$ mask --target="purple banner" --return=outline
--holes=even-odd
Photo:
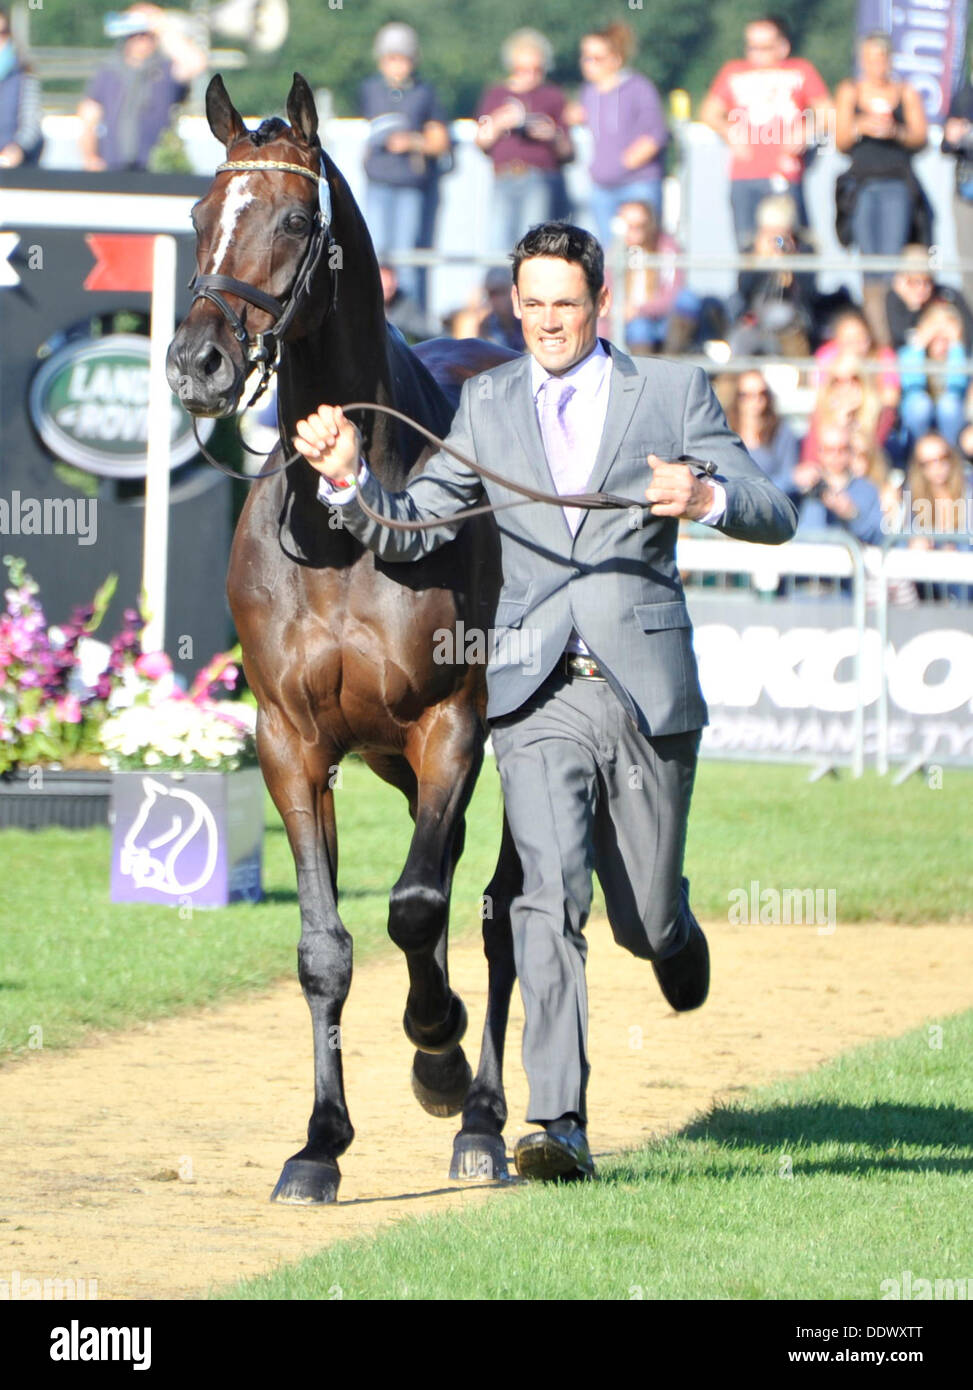
[[[858,0],[857,36],[877,31],[890,35],[894,52],[893,63],[896,74],[910,83],[920,92],[929,121],[940,124],[945,120],[953,93],[963,80],[966,39],[967,0],[911,0],[907,3],[895,3],[891,0]]]

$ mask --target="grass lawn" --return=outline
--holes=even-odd
[[[115,1028],[261,986],[295,970],[299,922],[292,860],[280,822],[268,801],[264,903],[196,913],[184,921],[177,908],[112,905],[109,901],[109,832],[95,831],[0,832],[0,1053],[21,1051],[42,1028],[44,1047],[75,1043],[87,1028]],[[686,854],[694,908],[701,918],[726,919],[731,890],[748,890],[752,879],[763,888],[836,889],[838,921],[973,921],[969,882],[968,811],[973,776],[948,770],[941,790],[931,790],[918,777],[896,790],[873,775],[808,784],[803,767],[701,763]],[[342,916],[355,938],[356,962],[386,947],[387,894],[406,858],[410,826],[404,800],[356,761],[348,760],[338,798]],[[500,791],[493,762],[488,758],[470,809],[465,853],[457,873],[452,920],[456,934],[479,930],[478,899],[491,874],[499,841]]]
[[[855,1050],[799,1079],[752,1091],[673,1136],[602,1164],[600,1182],[568,1187],[516,1186],[475,1211],[403,1222],[382,1236],[340,1243],[294,1266],[216,1292],[223,1299],[789,1299],[876,1300],[893,1293],[892,1281],[973,1280],[973,1234],[968,1216],[973,1198],[973,1078],[968,1064],[973,1045],[973,1010],[947,1019],[938,1049],[925,1028]]]

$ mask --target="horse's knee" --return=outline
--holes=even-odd
[[[389,937],[405,952],[434,947],[446,925],[448,913],[448,898],[441,888],[420,884],[397,885],[391,892],[388,926]]]
[[[318,933],[302,937],[298,947],[298,977],[305,995],[331,1002],[344,1000],[349,989],[352,969],[352,944],[350,935],[343,931],[340,935],[336,933]]]

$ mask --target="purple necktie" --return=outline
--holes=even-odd
[[[540,406],[540,426],[550,472],[558,494],[581,492],[590,470],[587,460],[579,458],[575,437],[565,410],[576,391],[576,386],[555,377],[549,377],[543,384]],[[573,535],[576,531],[582,515],[582,508],[566,507],[563,512]]]

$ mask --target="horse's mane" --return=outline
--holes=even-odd
[[[271,117],[262,121],[258,128],[250,133],[250,138],[253,145],[259,147],[272,142],[283,131],[287,129],[286,123],[280,117]]]

